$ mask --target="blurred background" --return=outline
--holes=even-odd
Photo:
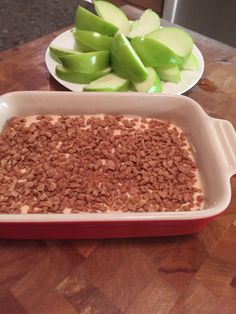
[[[164,0],[163,14],[163,18],[187,28],[232,46],[236,47],[236,0],[168,0]]]
[[[236,0],[144,0],[130,0],[126,1],[120,0],[110,0],[115,4],[122,7],[127,14],[135,18],[139,16],[145,8],[150,8],[157,12],[162,17],[170,21],[215,39],[232,46],[236,47]],[[92,1],[64,0],[0,0],[0,24],[1,28],[0,37],[0,51],[15,47],[20,44],[45,35],[73,24],[76,7],[80,4],[88,9],[93,10]]]

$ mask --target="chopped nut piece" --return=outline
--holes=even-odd
[[[108,160],[106,163],[107,170],[108,169],[114,170],[115,168],[115,164],[113,160]]]

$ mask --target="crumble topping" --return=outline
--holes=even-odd
[[[0,135],[0,213],[55,213],[110,212],[138,212],[183,211],[198,210],[204,208],[204,198],[195,161],[192,155],[191,149],[183,132],[171,123],[153,118],[143,118],[135,116],[107,115],[81,116],[50,116],[40,115],[26,118],[14,118],[10,120]]]

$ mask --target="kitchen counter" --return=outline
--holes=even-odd
[[[0,303],[1,313],[19,314],[28,313],[72,314],[77,313],[90,314],[88,313],[165,314],[193,313],[234,314],[236,305],[236,179],[232,177],[232,200],[226,211],[198,233],[187,236],[144,239],[77,240],[59,241],[34,241],[0,240]],[[205,69],[202,79],[186,95],[199,102],[206,112],[212,116],[229,120],[236,128],[236,49],[223,44],[196,33],[191,33],[205,60]],[[0,53],[0,94],[12,91],[29,90],[67,90],[49,75],[44,62],[45,50],[52,40],[64,29],[10,50]]]

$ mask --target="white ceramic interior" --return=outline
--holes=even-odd
[[[81,93],[59,92],[43,92],[32,91],[28,92],[16,92],[5,94],[0,97],[0,132],[7,120],[14,116],[26,116],[38,114],[63,114],[67,115],[80,114],[97,114],[101,113],[114,114],[133,114],[141,116],[155,117],[173,122],[182,128],[186,134],[194,150],[195,157],[200,171],[206,197],[206,207],[204,210],[189,212],[168,212],[146,213],[109,213],[99,214],[94,213],[86,214],[14,214],[15,215],[3,214],[0,215],[0,221],[10,222],[17,221],[25,221],[29,222],[36,221],[72,221],[123,220],[181,220],[205,218],[214,216],[220,213],[228,206],[231,197],[230,178],[236,171],[236,133],[230,122],[209,117],[197,103],[191,99],[184,96],[169,95],[124,93]]]

